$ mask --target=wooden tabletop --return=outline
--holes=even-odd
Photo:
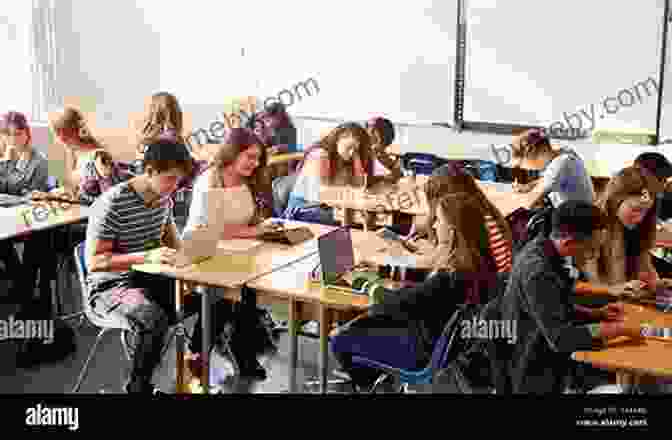
[[[317,252],[316,238],[332,230],[335,227],[297,222],[286,222],[291,226],[307,226],[313,233],[315,238],[295,246],[291,246],[268,242],[262,243],[250,249],[233,249],[224,241],[220,243],[220,253],[212,258],[200,263],[181,268],[168,265],[144,264],[133,266],[133,270],[162,275],[179,280],[217,287],[236,288],[255,278],[274,271],[284,266]]]
[[[614,371],[627,371],[639,374],[661,377],[672,377],[672,341],[664,341],[653,339],[645,339],[637,341],[623,337],[610,340],[605,348],[598,351],[587,351],[577,352],[572,355],[574,360],[589,363],[597,367]],[[672,328],[672,314],[660,312],[650,307],[629,304],[625,304],[627,319],[640,324],[646,323],[658,327]]]
[[[58,208],[47,213],[45,209],[37,209],[35,204],[28,204],[9,208],[0,208],[0,240],[7,239],[23,235],[30,232],[43,230],[80,222],[88,218],[88,207],[80,205],[72,205],[66,210]]]
[[[354,187],[341,185],[322,185],[320,191],[320,198],[321,202],[334,207],[367,211],[390,212],[397,211],[413,215],[428,215],[429,209],[424,190],[424,185],[427,180],[427,176],[416,176],[415,179],[405,177],[396,184],[380,184],[366,190]],[[477,181],[477,183],[488,199],[506,216],[517,209],[526,204],[526,197],[513,192],[512,185],[503,183]]]

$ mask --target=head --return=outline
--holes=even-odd
[[[175,134],[181,143],[185,143],[182,138],[183,128],[183,114],[176,97],[166,92],[160,92],[152,95],[147,113],[142,126],[140,144],[147,145],[155,140],[163,133],[169,131]]]
[[[393,141],[395,137],[395,131],[393,123],[387,119],[380,117],[376,117],[367,121],[366,128],[367,132],[371,138],[373,145],[381,145],[385,147],[389,146]]]
[[[634,165],[646,171],[655,177],[663,186],[669,178],[672,177],[672,164],[663,154],[656,152],[647,152],[639,155],[635,160]]]
[[[554,244],[558,254],[564,257],[571,256],[581,256],[591,245],[595,234],[600,232],[605,226],[602,211],[596,206],[583,202],[573,201],[569,201],[564,203],[554,210],[552,216],[552,227],[550,237]]]
[[[167,140],[163,140],[148,145],[144,155],[145,175],[148,179],[152,191],[162,196],[168,195],[174,192],[180,179],[192,173],[193,161],[188,151],[187,147],[183,144]]]
[[[252,121],[252,127],[265,145],[270,146],[279,145],[279,133],[285,130],[296,130],[287,112],[284,104],[278,102],[269,105],[264,111],[253,116]]]
[[[601,198],[599,205],[607,216],[607,225],[609,229],[617,229],[621,227],[632,228],[639,227],[642,236],[643,246],[651,246],[655,238],[655,230],[656,216],[655,207],[657,194],[662,190],[662,185],[653,175],[644,169],[632,166],[622,170],[611,178]]]
[[[101,149],[103,147],[93,136],[86,120],[82,112],[73,107],[67,107],[60,111],[50,116],[51,127],[57,140],[62,143],[80,150],[86,150]]]
[[[221,178],[222,174],[228,174],[237,176],[249,182],[255,181],[261,178],[264,173],[267,162],[266,153],[259,138],[250,130],[242,128],[233,128],[228,134],[224,144],[220,147],[213,161],[213,166],[216,171],[212,176],[217,176],[212,186],[221,186]]]
[[[339,159],[347,163],[351,161],[354,153],[358,152],[362,160],[368,163],[372,158],[370,138],[365,129],[359,124],[352,122],[339,125],[320,141],[321,146],[328,151],[331,160],[334,161]]]
[[[6,146],[13,146],[22,151],[30,147],[32,142],[30,127],[25,116],[21,113],[12,111],[4,115],[3,116],[0,122],[0,136],[2,139],[2,143]]]
[[[550,140],[545,131],[540,129],[532,129],[524,132],[515,138],[512,147],[512,166],[530,170],[539,170],[544,168],[548,162],[552,159],[553,149],[550,143]]]
[[[460,216],[459,223],[465,225],[465,236],[469,240],[477,240],[473,243],[479,243],[485,215],[490,215],[495,219],[506,240],[511,241],[512,237],[510,226],[496,207],[486,197],[476,183],[475,179],[465,171],[462,165],[453,162],[436,169],[425,184],[425,192],[429,207],[429,213],[425,230],[429,231],[430,240],[437,244],[441,242],[445,233],[445,219]],[[455,200],[456,194],[469,196],[469,205],[463,213],[457,212],[457,205],[446,202]]]

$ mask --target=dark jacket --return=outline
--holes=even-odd
[[[35,149],[33,149],[32,158],[21,167],[17,160],[7,161],[0,162],[0,193],[3,193],[22,196],[30,192],[35,191],[47,192],[48,188],[48,159]]]
[[[516,320],[517,336],[515,343],[510,346],[508,353],[510,357],[498,359],[499,366],[506,371],[512,393],[563,393],[570,377],[571,357],[572,352],[594,349],[596,343],[586,325],[577,325],[572,297],[574,283],[563,266],[564,260],[558,253],[550,240],[541,236],[526,245],[516,259],[507,288],[501,302],[501,320]]]
[[[409,322],[409,331],[417,336],[418,353],[424,354],[424,358],[417,361],[426,363],[431,355],[435,341],[439,337],[448,321],[460,305],[465,303],[465,298],[473,295],[470,291],[475,288],[483,302],[502,293],[508,274],[495,275],[491,277],[476,277],[468,275],[445,272],[440,272],[419,285],[394,291],[389,290],[385,292],[381,302],[370,307],[368,311],[368,316],[379,318],[383,316],[395,321]]]

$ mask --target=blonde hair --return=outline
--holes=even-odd
[[[143,121],[137,148],[139,153],[143,151],[144,145],[148,145],[156,141],[165,131],[170,130],[175,132],[176,141],[183,144],[188,144],[183,135],[183,114],[177,98],[172,94],[165,92],[160,92],[152,95],[149,109]]]
[[[63,134],[69,137],[76,137],[80,143],[89,145],[93,148],[98,149],[105,149],[105,146],[98,141],[92,134],[87,121],[83,114],[79,109],[70,106],[65,108],[51,119],[51,124],[56,136],[61,137]]]

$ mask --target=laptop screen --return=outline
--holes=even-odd
[[[354,267],[355,263],[351,232],[349,228],[340,228],[318,238],[318,248],[322,268],[323,280],[326,284],[334,283],[340,277]]]

